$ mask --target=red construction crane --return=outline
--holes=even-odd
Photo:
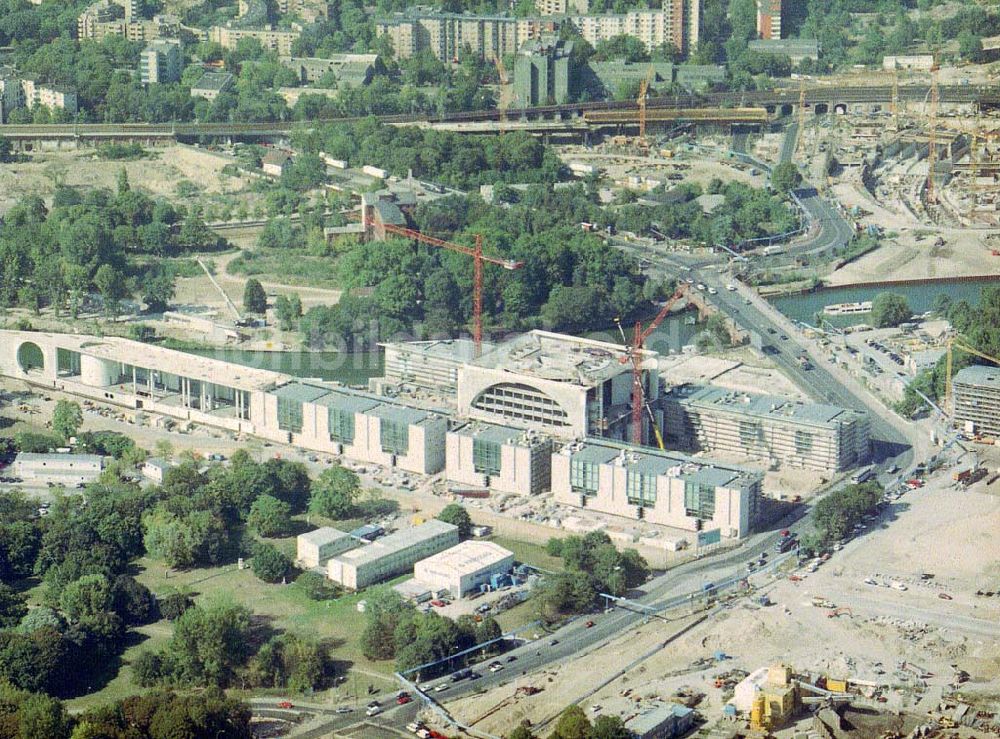
[[[686,283],[681,283],[672,296],[668,299],[652,322],[644,329],[640,321],[636,321],[632,345],[628,348],[627,355],[623,362],[631,360],[633,373],[632,392],[632,444],[642,444],[642,416],[645,405],[645,394],[642,379],[642,352],[644,342],[658,327],[669,313],[678,300],[686,294],[687,288]],[[663,445],[660,435],[654,425],[659,446],[663,449]]]
[[[516,270],[524,266],[524,262],[483,255],[481,235],[475,234],[475,246],[471,247],[439,239],[408,228],[387,224],[381,226],[386,232],[412,239],[421,243],[445,249],[472,257],[474,265],[473,322],[474,358],[480,357],[482,349],[482,306],[483,266],[484,262],[498,265],[508,270]],[[374,208],[368,205],[364,214],[363,224],[367,234],[374,224]]]

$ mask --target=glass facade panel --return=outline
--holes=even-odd
[[[388,453],[399,455],[404,455],[408,452],[409,430],[409,425],[404,422],[398,422],[383,418],[380,423],[380,440],[382,451]]]
[[[598,464],[581,460],[571,459],[570,464],[570,482],[572,490],[588,496],[594,496],[597,494],[599,485],[599,468]]]
[[[501,462],[501,445],[497,442],[478,439],[473,439],[473,463],[475,472],[486,475],[495,476],[500,474]]]
[[[715,509],[715,487],[691,482],[685,482],[685,507],[687,516],[706,520],[714,517]]]
[[[335,408],[328,408],[328,417],[329,435],[331,440],[344,443],[351,443],[354,441],[355,429],[355,418],[353,412]]]
[[[277,402],[277,417],[279,429],[299,434],[302,430],[303,420],[302,402],[301,401],[278,397]]]
[[[656,501],[656,478],[654,475],[644,474],[636,471],[628,470],[626,477],[626,489],[627,499],[630,504],[641,506],[648,506],[655,505]]]

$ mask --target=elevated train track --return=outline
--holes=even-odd
[[[157,140],[226,137],[284,137],[297,129],[309,129],[320,123],[359,121],[363,117],[345,117],[312,121],[244,122],[12,124],[0,124],[0,135],[12,140],[112,140],[135,139]],[[761,122],[757,113],[751,115],[737,112],[742,109],[763,109],[769,115],[790,113],[801,102],[798,89],[780,89],[772,91],[733,92],[651,98],[647,102],[647,115],[650,121],[699,120],[712,121],[714,115],[726,123],[745,114],[755,123]],[[579,119],[582,124],[615,122],[623,124],[638,123],[638,109],[635,101],[605,101],[543,106],[507,111],[509,120],[523,122]],[[852,105],[888,105],[892,99],[892,86],[838,88],[814,87],[806,90],[805,106],[818,113],[845,110]],[[500,122],[501,111],[494,109],[437,115],[377,115],[383,123],[396,125],[417,124],[427,125],[470,122]],[[976,104],[983,108],[1000,108],[1000,87],[951,86],[940,88],[940,102],[956,104]],[[899,87],[899,100],[922,103],[928,97],[929,87],[920,85]],[[727,117],[717,111],[723,109],[734,111]],[[664,111],[689,111],[685,114],[669,114]],[[714,114],[691,112],[716,109]]]

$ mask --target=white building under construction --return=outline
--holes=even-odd
[[[388,398],[329,384],[300,382],[282,373],[248,367],[116,337],[102,337],[0,330],[0,374],[36,385],[188,423],[202,424],[352,459],[424,474],[438,473],[444,466],[447,417],[441,412],[400,403]]]
[[[630,437],[632,364],[622,345],[541,331],[533,331],[485,348],[481,358],[470,358],[467,342],[422,342],[386,344],[386,384],[413,385],[454,394],[458,417],[533,430],[558,438],[569,439],[592,436],[623,440]],[[643,350],[642,371],[647,401],[655,408],[659,390],[655,351]],[[649,435],[649,420],[644,416],[644,439]]]
[[[685,449],[727,453],[758,458],[770,462],[828,472],[838,472],[866,462],[870,453],[870,422],[867,414],[824,404],[809,403],[776,396],[753,394],[704,385],[680,385],[664,395],[664,435],[667,440]]]
[[[566,445],[552,457],[552,491],[556,502],[622,517],[692,531],[719,529],[720,536],[741,538],[749,533],[759,515],[762,474],[731,465],[688,457],[680,454],[602,440],[587,440]]]

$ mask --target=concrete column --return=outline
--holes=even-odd
[[[137,387],[136,368],[133,364],[132,366],[132,394],[137,396]]]

